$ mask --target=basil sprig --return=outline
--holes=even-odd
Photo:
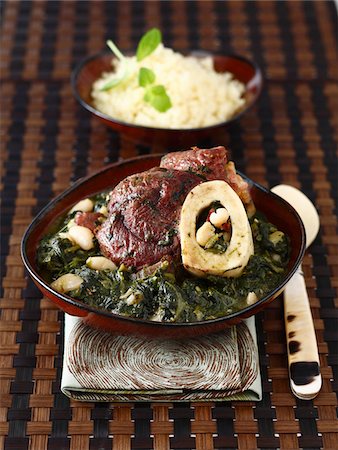
[[[139,73],[139,85],[145,88],[144,100],[160,112],[164,112],[171,108],[172,104],[170,99],[163,85],[154,85],[156,77],[155,73],[150,69],[141,66]]]
[[[141,67],[138,74],[138,82],[140,87],[144,87],[145,89],[144,101],[148,103],[159,112],[164,112],[172,107],[171,101],[163,85],[154,85],[156,77],[155,73],[152,70],[145,67]],[[153,28],[143,35],[137,47],[136,56],[137,62],[141,61],[154,52],[162,40],[162,36],[160,30],[156,28]],[[108,39],[107,44],[108,46],[123,65],[122,73],[120,77],[115,78],[106,83],[101,89],[102,92],[113,88],[122,82],[128,76],[128,67],[126,58],[112,41]]]

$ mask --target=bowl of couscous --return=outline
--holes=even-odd
[[[75,97],[82,106],[109,127],[125,135],[129,139],[153,145],[159,143],[166,145],[195,144],[212,137],[217,130],[227,126],[240,118],[258,100],[262,87],[262,74],[257,64],[242,56],[213,54],[203,51],[197,51],[184,55],[159,43],[151,53],[140,60],[135,52],[125,56],[120,53],[104,52],[88,57],[77,66],[72,74],[71,82]]]

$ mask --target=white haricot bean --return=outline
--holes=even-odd
[[[284,233],[281,231],[277,230],[269,235],[269,239],[273,244],[274,246],[284,238]]]
[[[216,211],[212,212],[209,218],[210,222],[216,227],[220,229],[222,225],[226,223],[229,218],[229,213],[227,209],[223,207],[221,208],[216,209]]]
[[[197,321],[201,321],[203,319],[204,315],[203,311],[202,311],[199,309],[195,309],[194,312],[197,319]]]
[[[139,291],[133,291],[130,287],[125,293],[120,296],[120,299],[124,300],[128,306],[135,304],[139,304],[143,299],[143,293]]]
[[[196,240],[199,245],[204,247],[209,240],[210,239],[215,235],[215,230],[211,223],[210,222],[206,222],[197,230],[196,235]]]
[[[63,239],[67,239],[73,242],[73,241],[69,233],[70,232],[60,232],[59,235],[59,237]]]
[[[75,225],[76,225],[76,224],[74,219],[72,219],[68,222],[67,227],[69,229]]]
[[[70,291],[75,290],[79,288],[83,282],[83,279],[79,276],[74,274],[68,273],[70,274],[65,274],[60,277],[50,284],[56,290],[61,293],[66,293]]]
[[[257,303],[258,298],[256,294],[254,293],[256,292],[249,292],[247,296],[247,299],[246,300],[248,305],[251,305],[255,303],[256,301]]]
[[[163,319],[165,312],[166,311],[162,308],[160,306],[150,318],[149,316],[149,320],[156,322],[161,322]]]
[[[84,227],[82,226],[76,225],[70,228],[68,233],[72,241],[78,245],[84,250],[90,250],[94,245],[93,238],[94,236],[92,232],[89,228]]]
[[[139,304],[143,299],[143,294],[140,292],[138,291],[132,294],[125,300],[128,306]]]
[[[80,201],[75,205],[72,208],[69,212],[70,213],[75,212],[73,211],[90,212],[93,210],[94,206],[94,202],[88,198],[87,198]]]
[[[89,257],[86,261],[86,265],[90,268],[94,270],[103,270],[108,269],[112,270],[116,269],[116,266],[112,261],[105,257],[101,256],[92,256],[94,257]]]
[[[103,205],[102,205],[98,212],[102,214],[107,217],[108,215],[108,211],[107,206]]]

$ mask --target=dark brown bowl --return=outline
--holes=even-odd
[[[56,218],[64,214],[78,201],[99,192],[113,187],[120,181],[131,174],[144,171],[159,164],[160,155],[149,155],[109,165],[93,175],[79,180],[64,192],[49,203],[36,217],[26,231],[22,241],[21,252],[23,261],[32,279],[43,294],[54,302],[63,310],[69,314],[82,317],[85,322],[94,327],[120,334],[135,334],[155,337],[180,338],[196,336],[216,332],[240,322],[244,319],[255,314],[264,308],[281,293],[285,285],[295,272],[302,259],[305,248],[305,233],[303,225],[296,211],[284,200],[261,186],[249,180],[251,187],[251,194],[258,210],[266,214],[267,218],[291,238],[291,256],[287,274],[282,283],[267,295],[256,303],[247,307],[228,316],[206,321],[190,323],[163,323],[125,317],[89,306],[80,301],[52,289],[41,277],[37,271],[36,262],[36,249],[42,236],[44,236]]]
[[[111,62],[114,57],[111,52],[104,52],[87,58],[76,67],[71,76],[71,83],[73,91],[75,97],[82,106],[109,127],[123,134],[130,140],[151,145],[159,145],[163,148],[173,146],[175,150],[183,146],[188,147],[198,144],[204,140],[212,138],[218,130],[227,126],[240,118],[257,100],[261,92],[263,80],[260,68],[254,63],[243,57],[234,55],[212,55],[215,69],[218,73],[231,72],[234,76],[246,86],[245,97],[246,101],[244,107],[234,115],[231,119],[215,125],[201,128],[181,129],[168,129],[142,126],[124,122],[109,116],[97,110],[93,105],[91,94],[93,83],[105,72],[112,70]],[[189,53],[197,57],[210,55],[210,53],[199,51]]]

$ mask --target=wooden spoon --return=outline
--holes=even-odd
[[[305,400],[314,398],[318,393],[321,387],[322,381],[320,370],[318,350],[314,326],[303,274],[301,265],[288,283],[284,291],[284,314],[288,354],[288,362],[291,388],[295,396]],[[306,248],[310,245],[318,234],[319,228],[319,217],[314,205],[302,192],[292,186],[284,185],[277,185],[270,190],[291,204],[298,213],[302,220],[305,228],[306,236]]]

